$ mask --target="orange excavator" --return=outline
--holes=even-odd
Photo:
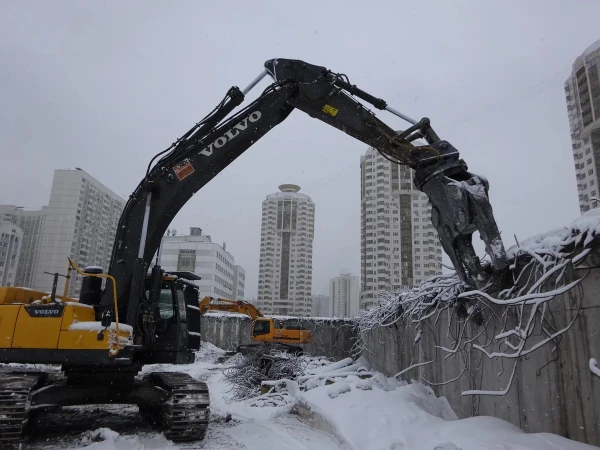
[[[251,340],[258,344],[238,346],[238,350],[243,353],[247,350],[265,343],[272,344],[284,350],[297,354],[302,352],[302,348],[292,344],[310,343],[312,339],[311,332],[307,330],[294,326],[286,325],[285,328],[278,328],[279,324],[272,318],[265,317],[257,307],[246,301],[215,298],[207,296],[200,302],[199,307],[201,316],[210,311],[219,311],[244,314],[250,317],[252,320]]]

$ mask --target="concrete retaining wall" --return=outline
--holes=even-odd
[[[579,287],[551,301],[551,307],[557,330],[566,327],[577,314],[575,306],[581,302],[577,318],[570,330],[563,335],[554,354],[552,344],[546,345],[519,361],[511,390],[504,396],[462,396],[461,392],[471,389],[502,390],[507,386],[514,362],[500,359],[489,359],[474,348],[444,360],[447,353],[432,351],[436,345],[452,348],[450,334],[459,335],[459,324],[442,315],[437,323],[429,322],[431,330],[426,330],[418,344],[414,344],[415,332],[400,322],[396,326],[375,328],[368,334],[366,347],[362,354],[377,370],[392,376],[415,363],[434,360],[436,362],[413,369],[402,375],[404,379],[426,380],[432,383],[437,396],[445,396],[460,419],[477,415],[488,415],[506,420],[528,432],[550,432],[600,447],[600,379],[589,370],[589,359],[593,357],[600,361],[600,269],[590,271]],[[598,266],[600,255],[596,252],[595,257],[588,260],[589,266]],[[458,381],[442,385],[434,385],[458,378],[465,366],[467,370]],[[473,342],[482,344],[484,340],[483,336]],[[475,329],[471,328],[468,333],[473,337]]]

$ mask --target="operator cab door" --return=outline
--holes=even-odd
[[[252,341],[269,341],[271,337],[273,331],[271,329],[271,320],[263,318],[257,318],[254,322],[252,329]]]
[[[163,280],[158,302],[158,314],[156,330],[157,339],[154,350],[162,352],[175,352],[187,350],[187,336],[185,303],[183,297],[183,292],[178,292],[180,290],[175,282],[171,280]],[[180,304],[184,305],[181,308]]]

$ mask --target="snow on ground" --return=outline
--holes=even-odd
[[[206,438],[203,442],[173,444],[162,433],[158,433],[139,416],[137,407],[127,405],[68,407],[59,412],[41,414],[35,418],[36,435],[24,448],[35,450],[153,450],[158,449],[181,450],[195,449],[216,450],[236,449],[261,450],[333,450],[342,448],[336,438],[320,431],[313,430],[285,409],[275,411],[264,408],[253,408],[245,403],[226,403],[230,388],[223,380],[223,370],[229,366],[226,352],[204,341],[193,365],[150,365],[144,367],[144,372],[161,371],[183,371],[208,384],[211,398],[211,420]],[[0,371],[23,369],[23,365],[0,365]],[[49,366],[50,370],[57,371],[58,367]],[[231,420],[227,420],[227,414],[231,414]],[[27,369],[35,369],[34,365]]]
[[[211,400],[211,420],[206,439],[196,443],[174,444],[152,429],[139,415],[136,406],[91,406],[63,408],[62,412],[41,414],[35,419],[37,434],[27,445],[27,449],[70,450],[146,450],[163,449],[176,450],[195,449],[218,450],[231,449],[290,450],[294,449],[327,450],[331,449],[390,450],[497,450],[545,449],[581,450],[595,448],[551,434],[528,434],[504,421],[490,417],[480,417],[458,420],[445,398],[437,398],[430,388],[415,382],[411,384],[386,377],[379,373],[363,372],[361,376],[343,376],[346,369],[360,366],[352,361],[316,368],[310,372],[318,378],[302,381],[309,389],[301,392],[296,381],[286,381],[287,389],[282,401],[272,403],[259,401],[263,397],[232,403],[230,389],[223,379],[223,370],[230,365],[230,355],[208,343],[203,343],[195,363],[188,365],[157,365],[144,367],[144,372],[160,370],[186,372],[209,385]],[[328,426],[313,428],[306,423],[317,423],[314,417],[325,419]],[[308,409],[313,412],[300,418],[295,411]],[[18,365],[0,366],[0,370],[15,370]],[[322,377],[324,372],[331,373],[329,384]],[[268,404],[277,405],[255,407]]]
[[[580,450],[596,448],[547,433],[528,434],[505,421],[491,417],[478,417],[458,420],[445,398],[436,398],[431,388],[415,382],[411,384],[384,377],[379,374],[370,380],[370,388],[365,388],[365,381],[357,377],[349,377],[342,385],[350,385],[350,390],[338,394],[339,389],[334,389],[338,383],[315,388],[300,394],[298,401],[303,402],[326,419],[338,435],[343,437],[352,448],[364,450],[376,449],[447,450],[477,450],[488,449],[519,450],[523,449],[556,450]]]

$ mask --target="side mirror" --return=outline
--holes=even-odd
[[[107,328],[111,325],[112,321],[112,317],[111,311],[103,311],[101,317],[101,324],[103,328]]]

